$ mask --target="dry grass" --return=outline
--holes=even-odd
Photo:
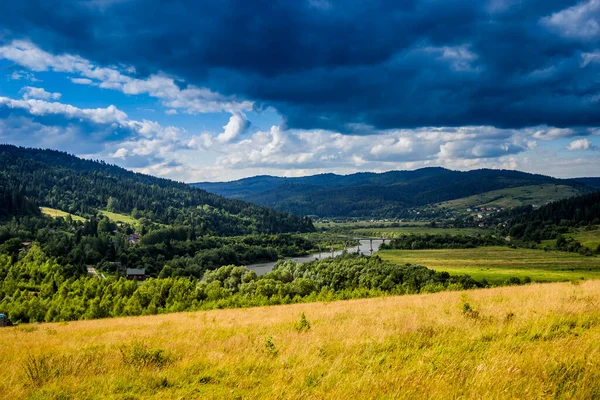
[[[562,283],[325,303],[189,313],[40,325],[35,329],[8,328],[0,330],[0,376],[0,398],[84,398],[88,399],[161,398],[329,398],[333,399],[396,398],[599,398],[600,391],[600,281]],[[298,329],[303,312],[309,327]]]

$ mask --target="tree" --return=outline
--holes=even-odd
[[[119,211],[120,207],[119,208],[119,203],[118,199],[115,198],[111,196],[112,197],[109,197],[107,205],[107,210],[112,212],[116,212]]]

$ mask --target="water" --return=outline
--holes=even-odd
[[[367,255],[373,254],[379,250],[380,245],[383,241],[379,239],[373,239],[372,241],[367,239],[368,240],[359,240],[360,246],[348,248],[347,252],[356,252],[357,248],[359,249],[362,254]],[[265,274],[273,269],[277,261],[273,261],[271,262],[247,265],[248,269],[255,271],[257,275],[261,275]],[[300,257],[288,258],[285,260],[292,260],[298,262],[308,262],[313,261],[316,259],[322,259],[331,257],[332,255],[331,251],[327,252],[322,252]],[[342,250],[333,252],[334,257],[340,255],[344,252]],[[372,244],[372,252],[371,249],[371,242]]]

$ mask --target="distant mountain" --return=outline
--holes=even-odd
[[[258,176],[230,182],[215,183],[207,182],[195,183],[190,185],[230,198],[247,201],[279,210],[300,215],[315,215],[321,217],[406,217],[409,208],[422,206],[462,198],[496,190],[534,185],[549,184],[568,186],[569,190],[565,197],[573,194],[573,190],[584,193],[592,190],[595,184],[600,184],[600,178],[560,179],[542,175],[509,170],[497,170],[483,169],[464,172],[435,167],[408,171],[393,171],[382,173],[360,173],[348,175],[324,174],[305,177],[289,178],[266,176]]]
[[[99,210],[107,210],[125,214],[135,214],[136,218],[144,217],[162,224],[193,227],[197,235],[213,234],[224,235],[237,235],[253,233],[309,232],[315,230],[309,218],[275,211],[238,200],[231,200],[182,183],[132,172],[119,167],[101,162],[80,159],[67,153],[50,150],[32,149],[0,144],[0,217],[23,213],[30,209],[32,202],[38,206],[45,206],[84,216],[93,214]]]
[[[600,189],[600,177],[595,177],[597,178],[591,177],[583,177],[581,178],[575,178],[571,180],[573,181],[581,183],[582,183],[587,186],[595,188]]]

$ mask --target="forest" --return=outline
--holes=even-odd
[[[394,249],[401,250],[445,249],[460,249],[473,248],[483,246],[507,246],[507,240],[490,235],[486,235],[470,236],[442,234],[437,235],[431,234],[408,234],[400,237],[392,239],[389,243],[380,245],[380,250],[390,250]]]
[[[28,198],[39,206],[46,206],[84,217],[88,217],[102,209],[119,213],[130,214],[136,218],[145,218],[156,223],[193,228],[197,236],[206,235],[232,236],[256,233],[314,232],[312,221],[308,218],[275,211],[241,201],[225,199],[200,189],[195,189],[186,184],[136,173],[102,162],[79,159],[66,153],[51,150],[29,149],[7,145],[0,145],[0,182],[2,189],[0,200],[0,216],[16,211],[25,211],[23,201]]]
[[[65,321],[124,316],[143,315],[191,310],[256,306],[371,297],[389,294],[406,294],[479,287],[484,285],[466,276],[455,277],[443,272],[437,272],[418,265],[408,265],[400,266],[386,262],[375,256],[371,257],[350,255],[306,263],[298,263],[291,261],[280,262],[272,272],[259,276],[246,268],[232,265],[222,267],[205,273],[203,280],[188,277],[151,279],[142,284],[122,278],[101,279],[77,274],[71,266],[59,264],[36,245],[21,259],[14,264],[8,255],[0,255],[0,309],[8,313],[15,322]]]
[[[0,252],[10,256],[15,263],[28,249],[22,243],[34,243],[40,247],[45,254],[56,259],[62,265],[70,265],[82,274],[86,272],[86,266],[93,266],[101,271],[114,274],[123,273],[126,268],[144,268],[147,275],[164,277],[175,276],[192,276],[200,278],[206,270],[230,264],[244,265],[257,262],[274,261],[280,258],[304,255],[315,250],[313,242],[299,235],[287,234],[256,234],[240,236],[195,236],[195,230],[190,227],[163,227],[155,224],[148,227],[142,225],[139,233],[133,231],[135,227],[128,224],[114,222],[103,216],[93,216],[84,222],[76,221],[69,217],[55,219],[42,215],[18,218],[14,217],[0,225]],[[137,243],[131,243],[129,238],[141,236]]]
[[[536,210],[529,208],[511,218],[504,231],[512,237],[527,241],[538,242],[545,239],[557,239],[560,235],[566,233],[570,227],[581,227],[600,224],[600,191],[562,200],[545,205]]]

